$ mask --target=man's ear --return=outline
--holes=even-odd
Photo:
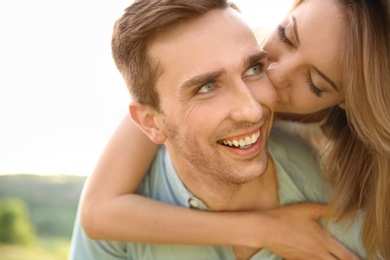
[[[154,142],[158,144],[163,144],[166,139],[164,132],[156,123],[157,118],[160,114],[148,106],[142,104],[138,102],[131,102],[129,106],[129,110],[131,118],[150,139]]]

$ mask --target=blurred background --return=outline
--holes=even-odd
[[[126,87],[111,58],[110,42],[113,23],[132,1],[78,0],[15,0],[0,2],[0,166],[0,259],[66,259],[79,197],[86,177],[90,174],[106,142],[117,125],[127,112],[127,106],[130,100]],[[272,28],[282,19],[292,0],[235,0],[245,17],[253,28]]]

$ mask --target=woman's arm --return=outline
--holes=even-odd
[[[127,115],[118,127],[105,149],[93,173],[89,178],[83,194],[81,209],[81,222],[85,231],[90,238],[97,239],[133,241],[150,243],[181,244],[204,244],[246,246],[254,248],[266,247],[282,257],[306,259],[322,259],[321,256],[328,256],[332,253],[339,256],[348,255],[348,251],[318,225],[317,219],[325,213],[326,207],[321,205],[305,204],[289,206],[262,212],[207,212],[189,209],[167,204],[134,194],[153,159],[157,149],[157,145],[151,142],[135,125]]]
[[[123,200],[135,193],[139,185],[152,162],[157,150],[158,145],[152,142],[132,121],[129,115],[126,115],[121,122],[113,134],[100,157],[96,166],[92,174],[88,179],[82,195],[80,220],[84,230],[88,236],[94,238],[102,235],[106,237],[107,231],[111,233],[112,227],[106,227],[114,219],[122,216],[115,210],[117,203],[121,204]],[[128,206],[127,202],[123,202],[126,208],[120,208],[120,212],[129,212],[125,209],[129,207],[131,214],[133,209]]]

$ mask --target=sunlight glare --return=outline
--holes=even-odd
[[[291,0],[258,0],[254,1],[244,0],[234,0],[233,2],[237,4],[248,23],[255,29],[260,28],[270,29],[275,27],[279,23],[282,21],[285,15],[289,9],[293,1]]]

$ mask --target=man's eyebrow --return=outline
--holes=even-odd
[[[204,84],[208,82],[212,82],[227,72],[223,69],[216,71],[207,73],[200,75],[194,76],[194,77],[187,80],[181,84],[180,89],[185,90],[194,86],[198,86]]]
[[[300,39],[299,37],[297,25],[296,19],[292,14],[293,26],[293,31],[298,45],[300,45]]]
[[[256,53],[251,55],[244,60],[244,67],[247,68],[251,66],[252,66],[260,61],[268,58],[268,56],[267,52],[263,51],[260,51]]]
[[[314,70],[318,73],[321,78],[322,78],[328,83],[337,91],[338,91],[338,88],[334,82],[322,72],[317,68],[318,67],[313,66]]]
[[[225,69],[221,69],[219,70],[195,76],[183,82],[180,86],[180,90],[185,90],[194,86],[198,86],[204,84],[208,82],[213,82],[218,78],[227,73]],[[245,68],[249,67],[258,62],[267,58],[268,54],[264,51],[260,51],[256,53],[251,55],[245,59],[243,63],[244,67]]]

